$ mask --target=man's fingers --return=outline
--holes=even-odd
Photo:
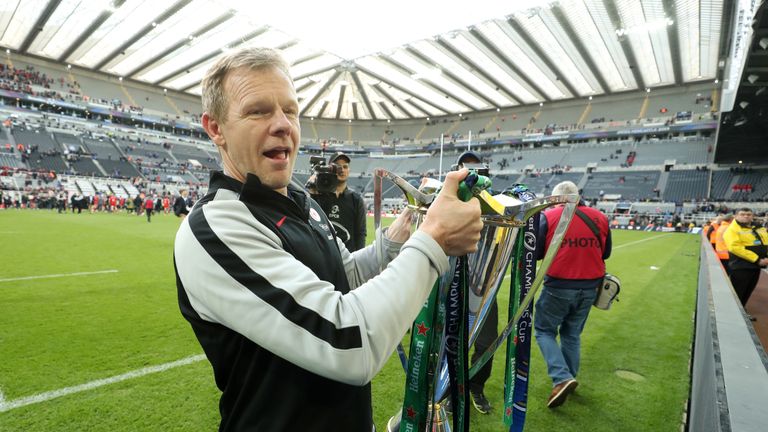
[[[465,168],[458,171],[452,171],[447,174],[443,183],[442,189],[439,194],[447,194],[447,196],[457,197],[458,187],[460,181],[464,179],[467,175],[469,171]]]

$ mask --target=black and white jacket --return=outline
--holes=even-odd
[[[288,197],[264,187],[256,176],[248,175],[245,185],[217,171],[211,177],[209,193],[197,203],[177,232],[174,255],[180,310],[189,321],[212,366],[220,391],[221,431],[370,431],[372,427],[370,380],[381,369],[419,311],[438,275],[448,270],[448,258],[430,236],[417,231],[402,247],[379,235],[376,243],[351,255],[333,233],[328,220],[320,208],[305,192],[289,186]],[[377,255],[388,261],[380,264]],[[376,276],[383,265],[387,268]]]

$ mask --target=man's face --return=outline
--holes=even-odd
[[[203,117],[203,124],[210,137],[220,149],[225,173],[243,182],[249,172],[257,175],[266,187],[287,195],[287,186],[290,182],[299,146],[300,136],[299,111],[297,96],[290,77],[276,68],[254,71],[243,67],[229,72],[225,79],[224,88],[228,105],[226,120],[221,122],[205,113]]]
[[[333,162],[341,168],[341,172],[337,174],[337,179],[341,182],[346,182],[349,176],[350,163],[346,159],[340,158]]]
[[[459,168],[463,168],[465,165],[470,164],[479,164],[482,162],[476,158],[469,156],[464,158],[459,166]]]
[[[750,211],[738,211],[735,217],[735,218],[740,225],[751,225],[753,220],[753,213]]]

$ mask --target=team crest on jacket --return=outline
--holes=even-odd
[[[319,214],[314,208],[310,208],[309,213],[310,217],[314,220],[318,222],[322,219],[321,218]]]

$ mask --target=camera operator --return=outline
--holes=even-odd
[[[321,165],[321,169],[330,167],[330,171],[336,173],[335,189],[332,182],[321,182],[319,176],[324,175],[318,172],[318,165],[313,166],[315,180],[310,179],[309,192],[322,208],[335,228],[337,235],[344,243],[348,250],[352,252],[364,248],[366,240],[366,218],[365,205],[361,195],[347,187],[351,159],[345,153],[336,153],[330,158],[328,167]]]
[[[496,299],[494,299],[489,312],[483,326],[480,330],[475,343],[475,348],[471,358],[471,365],[479,360],[480,356],[488,349],[498,336],[498,305]],[[491,409],[490,403],[484,393],[484,387],[491,374],[493,361],[491,360],[486,363],[469,382],[469,387],[472,404],[481,414],[488,414]],[[475,169],[480,175],[491,176],[487,167],[483,162],[479,154],[469,151],[465,151],[458,157],[457,162],[452,168],[456,170],[467,168]]]

